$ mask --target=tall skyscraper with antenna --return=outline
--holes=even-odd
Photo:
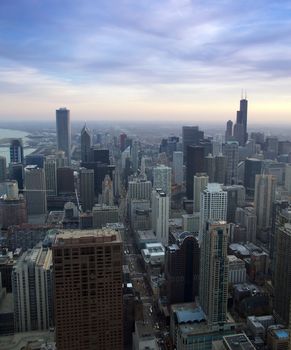
[[[241,110],[237,111],[237,116],[236,123],[234,126],[234,136],[241,146],[244,146],[248,139],[247,126],[248,103],[246,92],[245,91],[244,95],[242,91],[242,96],[240,102],[240,109]]]

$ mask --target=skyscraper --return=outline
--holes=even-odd
[[[24,158],[23,149],[23,144],[21,139],[13,139],[10,144],[10,162],[13,163],[23,163]]]
[[[94,189],[94,170],[92,169],[81,168],[80,171],[80,198],[82,203],[82,207],[83,211],[91,211],[94,204],[94,196],[95,198]]]
[[[276,255],[274,277],[274,308],[276,313],[280,318],[281,321],[287,324],[289,321],[289,307],[291,299],[291,266],[290,262],[291,256],[291,223],[286,223],[276,227]]]
[[[174,151],[173,154],[173,167],[174,183],[178,185],[182,185],[183,183],[183,152],[178,151]]]
[[[247,158],[245,161],[245,170],[244,181],[244,185],[248,194],[250,195],[254,195],[255,187],[255,181],[256,175],[261,174],[262,168],[262,161],[258,159],[252,158]]]
[[[152,192],[152,228],[157,237],[158,240],[165,245],[168,245],[169,225],[169,196],[164,192],[160,189],[154,189]]]
[[[201,245],[200,272],[199,302],[207,317],[208,323],[213,326],[226,322],[228,289],[228,267],[227,248],[229,232],[229,227],[227,223],[223,221],[208,221],[206,225],[206,233]]]
[[[215,179],[214,177],[215,182],[222,184],[225,184],[226,174],[226,157],[221,154],[219,154],[219,155],[215,157]]]
[[[188,146],[193,145],[198,145],[200,140],[202,140],[204,137],[204,132],[200,130],[198,126],[183,126],[182,129],[182,143],[183,149],[184,163],[186,162],[188,149],[187,148]]]
[[[205,171],[206,173],[209,177],[209,182],[215,182],[215,156],[214,158],[212,154],[207,154],[209,155],[204,158],[205,166]]]
[[[171,196],[171,184],[172,170],[171,168],[164,165],[160,165],[158,166],[153,168],[153,188],[156,189],[160,188],[164,192],[169,196]]]
[[[56,122],[57,144],[57,149],[60,150],[64,151],[68,161],[69,166],[71,162],[71,131],[70,116],[70,112],[68,109],[64,108],[59,108],[61,109],[56,110]]]
[[[209,183],[206,187],[201,194],[200,211],[200,224],[199,241],[202,242],[205,232],[205,225],[207,220],[226,221],[227,215],[227,192],[223,190],[221,185],[216,183]]]
[[[55,196],[57,193],[57,165],[55,156],[47,156],[45,160],[45,166],[44,164],[45,174],[46,184],[47,196]]]
[[[198,297],[199,287],[199,274],[200,254],[200,250],[197,238],[192,234],[188,232],[183,232],[179,234],[175,243],[166,247],[165,258],[165,275],[167,292],[167,296],[169,304],[188,302],[194,302],[197,295]]]
[[[92,144],[91,132],[90,131],[85,124],[82,130],[81,131],[81,161],[84,162],[88,162],[89,160],[90,155],[90,151]]]
[[[48,330],[53,324],[52,280],[52,253],[50,249],[48,249],[37,247],[24,253],[19,259],[13,268],[12,275],[12,287],[14,303],[14,309],[16,332],[25,332],[35,330]]]
[[[200,206],[201,194],[207,186],[209,181],[209,178],[207,174],[205,173],[196,173],[195,177],[194,175],[193,195],[193,212],[200,212]]]
[[[101,230],[67,231],[59,232],[52,247],[53,253],[54,277],[54,295],[56,338],[56,345],[59,350],[106,350],[110,349],[123,350],[123,307],[122,284],[122,242],[119,232],[108,229]]]
[[[239,147],[238,142],[234,141],[230,141],[225,144],[224,149],[224,154],[226,158],[226,185],[228,185],[237,184],[238,180],[238,164],[239,160],[238,145]]]
[[[0,182],[2,182],[6,180],[6,158],[2,156],[0,156]]]
[[[230,120],[228,120],[226,127],[225,136],[225,140],[226,142],[231,140],[232,139],[233,129],[233,122]]]
[[[240,145],[244,146],[248,139],[247,126],[247,120],[248,106],[248,102],[246,98],[242,98],[240,101],[240,109],[241,110],[237,111],[237,116],[236,123],[234,127],[234,136],[239,143]]]
[[[193,185],[194,175],[197,173],[201,173],[205,171],[205,165],[204,161],[205,153],[204,147],[200,146],[188,146],[187,150],[186,165],[186,190],[187,198],[189,199],[193,199]]]
[[[272,211],[272,206],[275,200],[276,179],[275,176],[269,175],[256,175],[255,182],[255,192],[254,205],[257,217],[257,225],[258,229],[265,229],[271,227]]]
[[[139,145],[137,141],[134,141],[132,146],[131,149],[131,158],[132,168],[135,173],[137,172],[139,164],[139,158],[138,154],[139,150]]]
[[[46,192],[46,187],[45,174],[44,169],[41,169],[36,166],[30,166],[25,166],[25,194],[27,205],[27,211],[28,215],[46,214],[47,209]]]

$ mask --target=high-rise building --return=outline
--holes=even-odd
[[[207,317],[208,324],[213,326],[222,324],[226,321],[228,292],[228,282],[229,264],[227,254],[227,248],[229,232],[229,227],[227,223],[223,221],[208,221],[206,225],[206,233],[201,245],[200,272],[199,301],[201,306]]]
[[[126,146],[127,135],[125,133],[121,133],[120,136],[119,145],[120,143],[120,149],[122,153],[125,150]]]
[[[44,169],[41,169],[36,166],[25,166],[25,195],[27,206],[27,211],[28,215],[46,214],[47,209],[46,192],[46,185],[45,174]]]
[[[233,132],[233,122],[230,120],[229,119],[226,125],[225,138],[226,143],[227,141],[231,141]]]
[[[287,324],[289,321],[289,307],[291,299],[291,266],[290,262],[291,256],[291,223],[286,223],[277,227],[276,228],[276,257],[274,275],[274,308],[276,313],[279,317],[281,321]]]
[[[244,185],[246,189],[246,192],[250,195],[254,195],[255,187],[255,181],[256,175],[261,174],[262,168],[262,161],[258,159],[252,158],[247,158],[245,161],[245,168],[244,181]]]
[[[184,179],[183,170],[183,152],[179,151],[174,151],[173,154],[173,171],[174,183],[179,186],[183,184],[183,177]]]
[[[94,206],[92,210],[93,218],[93,228],[101,228],[106,226],[106,224],[111,223],[115,223],[119,222],[119,213],[118,208],[117,206],[113,206],[101,205],[99,204]]]
[[[109,175],[106,175],[103,182],[102,183],[102,204],[109,205],[107,206],[112,206],[114,203],[113,183]],[[93,184],[94,186],[94,183]],[[94,191],[94,188],[93,189]]]
[[[92,139],[90,130],[87,128],[86,123],[81,131],[81,161],[84,162],[88,162],[90,157],[90,153],[92,144]]]
[[[240,207],[245,205],[245,190],[244,186],[240,185],[233,185],[229,186],[223,186],[223,190],[227,192],[227,198],[228,196],[227,203],[227,222],[235,222],[235,216],[237,207]]]
[[[248,103],[248,102],[246,98],[242,98],[240,101],[240,109],[241,110],[237,111],[237,116],[236,123],[234,127],[234,135],[239,144],[243,146],[245,145],[248,139],[247,126]]]
[[[23,223],[27,223],[27,211],[26,202],[22,195],[18,195],[18,187],[16,181],[8,181],[10,182],[5,182],[0,185],[5,185],[6,189],[0,194],[3,194],[0,199],[0,228],[6,229],[10,226],[15,225],[19,225]]]
[[[205,225],[207,220],[226,221],[227,215],[227,192],[223,190],[221,185],[216,183],[209,183],[206,187],[201,194],[200,209],[200,224],[199,241],[202,242],[205,232]]]
[[[55,196],[57,193],[57,168],[56,157],[54,156],[47,156],[45,160],[45,166],[44,164],[45,174],[46,184],[47,196]]]
[[[199,274],[200,250],[197,238],[192,234],[188,232],[184,232],[179,235],[175,243],[166,247],[165,258],[165,277],[166,281],[167,297],[169,304],[189,302],[194,302],[196,297],[198,296],[199,288]]]
[[[226,176],[226,157],[221,154],[219,154],[219,155],[215,157],[215,179],[214,179],[216,183],[225,184]]]
[[[40,168],[44,168],[44,166],[45,156],[41,154],[30,154],[32,155],[27,155],[25,158],[25,165],[37,165],[39,169]]]
[[[12,288],[14,303],[15,327],[17,332],[25,332],[35,330],[47,330],[53,326],[53,311],[52,288],[52,253],[50,249],[38,247],[24,253],[18,260],[13,268],[12,275]]]
[[[56,152],[56,164],[57,168],[68,166],[68,160],[65,154],[65,152],[60,150]]]
[[[21,139],[13,139],[10,144],[10,162],[13,163],[23,163],[24,157],[23,148],[23,144]]]
[[[62,195],[71,194],[75,192],[74,173],[73,169],[69,167],[61,167],[57,168],[57,191],[58,195]]]
[[[152,189],[152,185],[151,181],[145,180],[141,178],[136,178],[131,181],[128,182],[128,189],[127,196],[128,200],[135,199],[142,199],[149,200],[151,199]]]
[[[172,170],[171,168],[164,165],[160,165],[158,166],[153,168],[153,188],[156,189],[162,189],[162,191],[166,193],[167,196],[171,196],[171,184]]]
[[[205,171],[209,178],[209,182],[215,182],[215,158],[212,154],[208,154],[208,156],[206,156],[204,160],[205,164]]]
[[[6,157],[0,156],[0,182],[2,182],[6,180]]]
[[[71,161],[71,131],[70,116],[70,112],[68,109],[64,108],[59,108],[61,109],[56,110],[56,122],[57,144],[57,149],[60,150],[64,151],[66,156],[68,160],[68,165],[70,165]]]
[[[65,231],[58,234],[52,248],[53,252],[54,278],[54,301],[55,311],[56,345],[59,350],[106,350],[110,349],[123,350],[123,306],[122,283],[122,242],[119,232],[108,229],[103,230]]]
[[[164,192],[160,189],[154,189],[152,192],[152,228],[157,237],[158,240],[165,245],[168,245],[169,227],[169,196]]]
[[[276,178],[271,175],[256,175],[255,182],[255,192],[254,205],[257,217],[257,225],[258,229],[265,229],[271,227],[272,211],[272,206],[275,200]]]
[[[94,193],[94,170],[90,169],[81,168],[79,173],[80,177],[80,197],[83,211],[91,211],[93,207],[95,194]]]
[[[193,212],[200,212],[200,206],[201,194],[207,186],[209,181],[209,176],[205,173],[196,173],[195,177],[194,175],[193,194]]]
[[[137,172],[139,164],[139,145],[137,141],[134,141],[131,150],[131,158],[132,168],[135,173]]]
[[[204,132],[199,130],[199,127],[197,126],[183,126],[182,129],[182,145],[183,149],[184,163],[186,162],[188,149],[187,148],[188,146],[193,145],[198,145],[200,140],[202,140],[204,137]]]
[[[288,192],[289,195],[291,195],[291,164],[286,164],[285,173],[285,187]]]
[[[18,187],[20,191],[23,190],[24,182],[24,167],[22,163],[10,163],[9,166],[9,179],[12,180],[16,180],[18,184]]]
[[[193,185],[194,175],[197,173],[201,173],[205,171],[205,163],[204,165],[205,152],[204,147],[200,146],[189,146],[187,147],[186,168],[186,190],[187,198],[189,199],[193,199]]]
[[[238,164],[239,160],[238,145],[239,147],[238,142],[234,141],[230,141],[225,144],[224,148],[224,152],[226,159],[226,185],[230,185],[239,183],[238,182]]]

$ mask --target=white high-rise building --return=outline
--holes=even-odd
[[[193,188],[193,212],[200,212],[200,206],[201,194],[206,187],[207,187],[209,179],[209,176],[205,173],[196,173],[196,175],[194,175]]]
[[[136,178],[131,181],[128,182],[128,190],[127,197],[129,201],[133,199],[140,199],[151,200],[152,189],[152,185],[151,181],[146,180],[138,178]]]
[[[201,245],[200,272],[199,299],[200,304],[207,317],[208,324],[212,326],[221,325],[226,321],[228,294],[229,262],[227,254],[227,249],[229,230],[229,225],[223,221],[207,221],[206,226],[206,233]]]
[[[168,196],[166,194],[162,189],[154,189],[152,193],[152,228],[158,239],[163,245],[168,245],[169,225],[169,205],[170,201]]]
[[[255,191],[254,204],[255,210],[257,217],[257,229],[265,229],[271,226],[272,210],[272,206],[275,199],[276,177],[272,175],[256,175],[255,184]]]
[[[15,332],[25,332],[35,330],[46,330],[53,325],[52,280],[52,253],[50,249],[38,247],[24,253],[17,262],[12,271],[12,288],[14,303],[15,327],[16,327]]]
[[[182,185],[183,183],[183,152],[178,151],[174,151],[176,152],[173,152],[173,167],[174,183],[178,185]]]
[[[227,215],[227,192],[223,190],[221,185],[217,183],[209,183],[206,188],[201,194],[200,207],[200,224],[199,241],[201,242],[203,238],[205,229],[205,224],[207,220],[213,220],[226,221]]]
[[[171,168],[164,165],[160,165],[158,166],[153,168],[153,188],[156,189],[161,189],[167,194],[165,195],[171,196],[171,182],[172,170]]]

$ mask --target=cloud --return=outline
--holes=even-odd
[[[29,95],[43,99],[47,96],[53,97],[53,101],[59,96],[70,101],[71,96],[81,96],[82,100],[94,96],[94,91],[105,91],[109,94],[116,90],[125,98],[129,99],[133,96],[144,103],[151,99],[154,105],[166,100],[176,91],[178,102],[187,98],[190,104],[191,91],[211,91],[220,90],[229,94],[238,92],[242,86],[262,89],[269,84],[290,81],[291,43],[290,32],[291,28],[290,11],[291,7],[289,1],[261,0],[256,1],[206,0],[141,0],[137,1],[129,0],[20,0],[16,1],[2,0],[0,6],[0,94],[18,94]]]

